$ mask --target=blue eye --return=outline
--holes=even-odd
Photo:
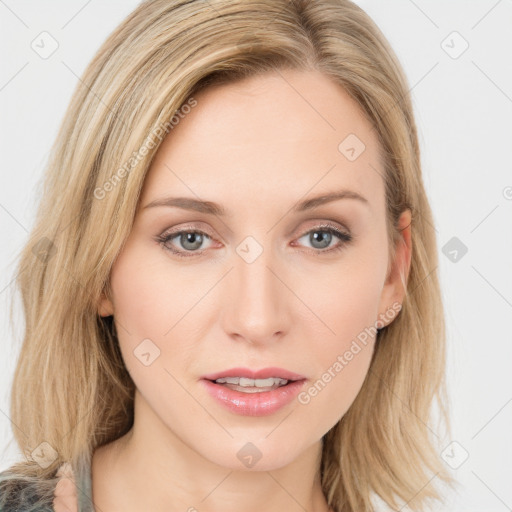
[[[206,240],[211,240],[211,236],[200,230],[183,230],[161,235],[155,238],[163,247],[166,250],[180,257],[189,257],[201,255],[206,249],[199,250]],[[343,232],[337,228],[331,225],[322,225],[308,231],[297,240],[309,236],[308,240],[312,244],[313,252],[319,256],[343,249],[353,238],[351,234]],[[177,249],[170,243],[176,239],[183,249]],[[339,239],[339,243],[330,248],[333,237]]]
[[[209,235],[201,231],[195,230],[183,230],[172,233],[168,235],[164,235],[158,238],[166,250],[168,250],[174,254],[181,257],[188,257],[196,255],[194,254],[186,255],[184,252],[202,253],[204,251],[197,251],[204,241],[205,238],[210,239]],[[177,237],[179,242],[186,251],[177,250],[168,244]]]
[[[299,238],[300,239],[308,236],[308,240],[312,245],[314,249],[318,249],[317,253],[322,254],[328,252],[340,250],[348,243],[353,240],[350,234],[343,232],[332,226],[320,226],[309,231]],[[340,243],[332,247],[328,248],[333,240],[333,237],[339,239]]]

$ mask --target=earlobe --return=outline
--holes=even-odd
[[[98,313],[101,317],[105,317],[113,315],[114,311],[113,310],[113,305],[110,299],[106,296],[104,292],[102,292],[99,304],[98,305]]]

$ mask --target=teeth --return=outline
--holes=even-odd
[[[231,384],[238,385],[244,387],[256,387],[260,388],[269,387],[276,385],[280,386],[288,383],[288,380],[279,378],[253,379],[242,377],[227,377],[225,378],[218,378],[215,382],[219,384]]]

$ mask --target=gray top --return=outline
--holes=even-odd
[[[35,506],[40,499],[34,484],[21,481],[17,479],[15,489],[7,495],[5,484],[6,484],[8,471],[0,472],[0,512],[54,512],[55,508],[44,506]],[[96,512],[92,500],[92,479],[90,458],[83,456],[77,463],[72,465],[77,499],[75,503],[75,507],[78,512]]]
[[[77,466],[75,482],[77,488],[78,506],[78,512],[95,512],[92,499],[92,477],[90,460],[87,460]]]

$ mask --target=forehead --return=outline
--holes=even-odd
[[[234,200],[263,198],[295,201],[309,190],[316,193],[342,187],[354,190],[378,202],[383,194],[382,169],[377,135],[357,104],[340,85],[319,72],[283,70],[253,77],[236,82],[208,88],[195,96],[197,103],[168,134],[159,148],[146,177],[142,198],[146,202],[166,194],[195,196],[215,200],[229,196]]]

